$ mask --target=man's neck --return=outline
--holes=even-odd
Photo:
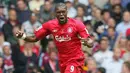
[[[3,14],[0,14],[0,16],[3,16]]]
[[[94,3],[91,3],[88,5],[93,6],[94,6]]]
[[[101,50],[102,52],[106,52],[108,50]]]
[[[106,24],[108,23],[108,20],[103,20],[103,23]]]
[[[24,11],[28,9],[26,6],[25,8],[21,9],[20,10],[20,11]]]
[[[111,36],[112,41],[115,37],[114,34],[113,36]]]
[[[130,53],[130,50],[127,50],[128,53]]]
[[[40,0],[36,0],[36,2],[40,2]]]
[[[68,21],[68,20],[67,18],[64,22],[60,22],[59,20],[60,25],[63,25],[67,23]]]
[[[16,25],[16,21],[14,20],[10,20],[10,22],[12,26]]]
[[[35,21],[30,21],[31,24],[35,24],[37,22]]]
[[[17,22],[14,20],[10,20],[11,23]]]
[[[130,22],[128,21],[124,21],[125,24],[128,24]]]
[[[6,58],[12,56],[10,54],[6,54],[4,55]]]
[[[114,61],[119,61],[119,58],[117,58],[113,56]]]
[[[55,62],[55,60],[52,60],[50,59],[51,62]]]

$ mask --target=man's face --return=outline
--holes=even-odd
[[[108,36],[111,37],[115,35],[115,33],[114,29],[110,28],[108,30]]]
[[[55,61],[57,58],[57,56],[55,52],[51,52],[50,57],[51,60]]]
[[[129,73],[130,71],[126,64],[123,64],[122,71],[122,73]]]
[[[11,54],[10,51],[10,47],[9,46],[5,46],[3,49],[3,51],[5,55],[10,55]]]
[[[51,3],[49,2],[51,1],[47,1],[46,3],[45,1],[44,8],[46,11],[50,11],[52,7]]]
[[[105,21],[109,21],[108,20],[110,17],[110,13],[109,12],[105,12],[103,16],[103,18]]]
[[[3,63],[3,59],[4,58],[0,57],[0,69],[2,67]]]
[[[25,50],[31,50],[34,44],[29,42],[25,42],[25,46],[24,44]]]
[[[125,47],[127,45],[127,41],[126,38],[122,38],[122,36],[119,41],[119,45]]]
[[[66,4],[67,8],[71,8],[72,7],[72,3],[68,1],[67,3],[66,1]]]
[[[121,0],[112,0],[113,2],[113,4],[120,4],[121,2]]]
[[[0,8],[0,15],[3,15],[4,13],[4,8]]]
[[[127,43],[127,50],[130,51],[130,40],[128,40]]]
[[[114,58],[118,60],[120,57],[121,53],[120,49],[115,49],[114,52]]]
[[[35,23],[37,21],[37,17],[35,16],[31,16],[30,20],[31,20],[32,23]]]
[[[14,21],[17,20],[17,16],[16,11],[12,10],[9,12],[9,19]]]
[[[26,8],[26,4],[22,1],[18,1],[17,4],[17,5],[20,10],[24,10]]]
[[[67,8],[63,7],[60,7],[56,8],[56,16],[58,20],[60,23],[61,24],[65,24],[67,19]]]
[[[126,22],[129,22],[130,20],[130,13],[128,12],[124,12],[123,16],[123,20]]]
[[[93,4],[94,2],[94,0],[88,0],[89,4]]]
[[[94,16],[97,18],[101,18],[101,11],[102,10],[96,9],[94,13]]]
[[[96,65],[95,61],[93,60],[88,60],[87,64],[88,62],[88,69],[91,71],[95,70],[97,66]]]
[[[82,17],[83,15],[84,17],[84,11],[82,7],[78,7],[77,10],[77,15]]]
[[[108,21],[108,25],[109,27],[113,27],[114,29],[116,22],[115,24],[115,20],[112,18],[111,17]]]
[[[114,9],[114,12],[118,14],[122,13],[121,12],[121,10],[120,6],[116,6]]]
[[[48,48],[52,49],[55,48],[55,45],[53,41],[50,41],[48,44]]]
[[[108,46],[108,41],[106,40],[102,40],[100,44],[101,49],[99,50],[107,50]]]

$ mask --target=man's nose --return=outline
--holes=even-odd
[[[61,15],[63,15],[62,11],[60,14]]]

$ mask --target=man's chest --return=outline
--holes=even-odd
[[[60,42],[64,41],[68,41],[72,40],[72,36],[73,38],[77,37],[77,34],[76,27],[70,24],[68,24],[70,25],[60,26],[56,25],[58,26],[53,26],[51,29],[51,31],[53,35],[55,40]]]
[[[112,62],[108,62],[106,66],[109,71],[112,71],[112,73],[120,73],[120,70],[122,66],[120,62],[116,62],[110,61]]]

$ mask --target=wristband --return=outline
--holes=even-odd
[[[26,35],[25,32],[21,38],[22,39],[24,40],[26,37]]]

